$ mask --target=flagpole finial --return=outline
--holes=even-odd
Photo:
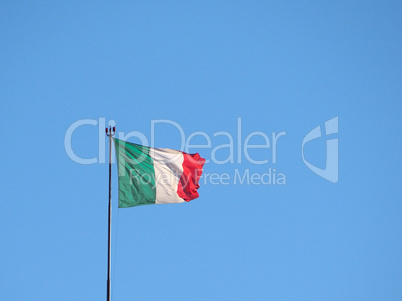
[[[115,135],[116,131],[116,127],[115,126],[111,127],[113,126],[109,126],[109,128],[105,128],[105,131],[106,135],[110,137]]]

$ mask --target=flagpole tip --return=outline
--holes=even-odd
[[[109,128],[105,128],[105,132],[107,136],[114,136],[114,135],[116,132],[116,128],[115,126],[111,127],[113,126],[109,126]]]

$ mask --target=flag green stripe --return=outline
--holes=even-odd
[[[119,207],[121,208],[151,204],[155,204],[156,196],[155,173],[153,160],[149,155],[149,148],[143,146],[114,139],[115,145],[118,168],[119,188]]]

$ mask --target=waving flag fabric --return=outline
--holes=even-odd
[[[188,154],[177,150],[154,148],[147,147],[132,143],[127,142],[114,138],[118,167],[119,189],[119,207],[121,208],[151,204],[180,203],[185,201],[188,202],[198,197],[199,180],[201,176],[205,159],[201,158],[199,154]]]

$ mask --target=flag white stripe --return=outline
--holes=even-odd
[[[183,168],[182,166],[184,159],[183,154],[179,151],[168,149],[151,149],[149,154],[152,158],[154,162],[154,166],[156,187],[156,199],[155,204],[174,203],[180,203],[185,201],[177,195],[178,186],[180,178],[183,172]]]

